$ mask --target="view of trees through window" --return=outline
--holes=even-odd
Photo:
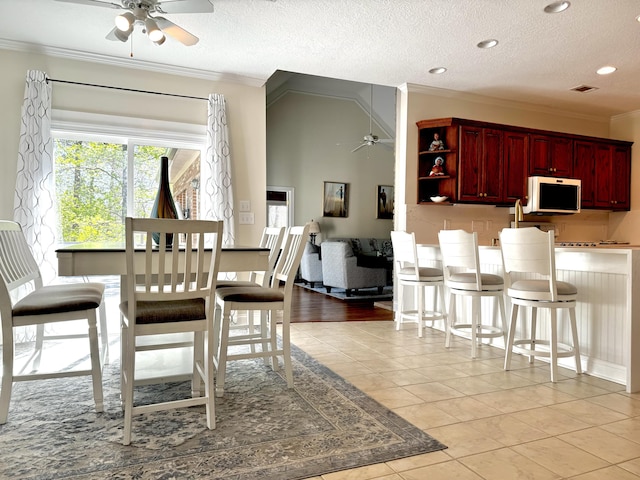
[[[93,241],[109,241],[122,242],[124,238],[124,220],[127,215],[146,217],[151,211],[158,185],[160,157],[168,154],[169,148],[161,147],[135,145],[133,164],[129,166],[127,144],[105,143],[94,141],[81,141],[56,138],[54,142],[54,168],[56,187],[56,209],[58,216],[59,235],[58,242],[69,243]],[[129,191],[129,177],[132,181],[133,189]],[[133,195],[130,203],[128,195]]]

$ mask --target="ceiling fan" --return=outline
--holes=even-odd
[[[124,42],[128,40],[136,25],[141,26],[143,32],[157,45],[162,45],[166,38],[165,34],[188,46],[194,45],[199,41],[197,37],[162,16],[154,16],[158,14],[191,13],[211,13],[214,9],[210,0],[122,0],[118,3],[98,0],[56,0],[61,2],[104,7],[126,11],[117,16],[115,20],[116,25],[105,37],[110,40],[118,40]]]
[[[382,144],[393,144],[393,139],[381,139],[376,135],[372,134],[372,116],[373,94],[373,85],[371,85],[370,88],[369,121],[369,127],[370,132],[363,137],[363,142],[358,146],[352,150],[352,154],[353,153],[366,146],[373,146],[379,143]]]

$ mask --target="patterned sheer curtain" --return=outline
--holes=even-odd
[[[48,283],[56,276],[55,257],[54,251],[55,237],[54,185],[52,152],[53,146],[51,135],[51,86],[46,80],[46,73],[29,69],[26,78],[26,83],[21,118],[16,184],[14,204],[14,220],[21,225],[36,260],[40,267],[44,282]]]
[[[234,213],[231,168],[231,161],[229,139],[226,112],[226,102],[224,96],[220,94],[210,94],[208,103],[207,142],[206,154],[201,166],[201,177],[205,182],[205,186],[201,188],[203,217],[205,219],[223,220],[224,226],[223,244],[231,245],[235,243],[235,233],[233,217]]]

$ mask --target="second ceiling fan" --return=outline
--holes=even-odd
[[[373,99],[373,83],[370,87],[370,93],[369,116],[369,133],[363,137],[363,140],[361,144],[352,150],[352,154],[364,147],[369,146],[373,146],[379,143],[382,144],[393,144],[395,140],[391,139],[381,139],[376,135],[372,134],[372,121]]]

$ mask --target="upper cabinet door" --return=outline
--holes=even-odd
[[[614,146],[611,153],[612,157],[611,174],[612,190],[611,194],[612,208],[616,210],[630,210],[630,188],[631,158],[630,149],[622,146]]]
[[[546,135],[531,134],[530,137],[530,150],[529,161],[530,165],[529,174],[532,176],[572,177],[573,144],[573,140],[569,138]]]
[[[574,146],[574,164],[573,171],[575,178],[581,179],[581,208],[592,208],[595,204],[595,167],[596,163],[595,156],[595,151],[596,143],[587,141],[575,141]]]
[[[503,203],[503,197],[503,132],[495,129],[483,129],[482,141],[483,145],[483,153],[481,167],[481,188],[483,195],[483,201],[490,203]]]
[[[528,133],[505,131],[503,135],[504,153],[503,151],[504,164],[503,168],[504,182],[504,199],[506,203],[513,204],[519,198],[525,206],[528,200],[527,195],[527,180],[529,164],[529,137]]]
[[[503,155],[502,130],[463,125],[460,129],[460,158],[459,181],[459,200],[477,203],[499,204],[503,202]]]
[[[458,196],[460,201],[476,201],[481,198],[481,177],[482,137],[482,128],[464,125],[460,127],[459,155],[459,194]]]

